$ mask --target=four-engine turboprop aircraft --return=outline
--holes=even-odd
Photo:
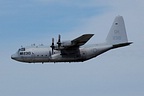
[[[48,48],[49,47],[39,46],[24,47],[19,49],[16,53],[11,56],[11,58],[17,61],[31,63],[37,63],[42,62],[40,63],[49,62],[82,62],[88,60],[97,56],[111,49],[122,47],[126,46],[131,44],[133,42],[128,42],[125,26],[124,21],[122,16],[117,16],[115,19],[109,32],[105,42],[103,43],[97,44],[93,44],[93,46],[87,47],[81,46],[83,45],[95,34],[85,34],[75,39],[68,41],[61,41],[61,38],[59,34],[59,36],[57,44],[54,44],[54,40],[52,37],[52,45]]]

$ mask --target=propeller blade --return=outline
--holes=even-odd
[[[60,48],[61,44],[61,35],[58,36],[58,40],[57,45],[58,43],[58,48]]]
[[[54,44],[54,38],[52,38],[52,45],[50,46],[52,49],[52,53],[53,55],[54,47],[55,47]]]
[[[52,38],[52,46],[54,46],[54,38]]]
[[[58,42],[61,42],[61,35],[59,35],[58,38]]]

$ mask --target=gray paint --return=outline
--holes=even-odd
[[[56,46],[53,46],[54,51],[51,51],[51,49],[46,47],[32,46],[28,48],[22,48],[10,57],[13,59],[21,62],[36,63],[43,62],[41,63],[48,62],[82,62],[88,60],[97,56],[111,49],[113,49],[126,46],[132,43],[128,41],[125,26],[124,21],[122,16],[117,16],[114,21],[106,39],[106,42],[101,44],[97,44],[90,47],[84,48],[86,47],[79,47],[85,44],[93,35],[94,34],[85,34],[73,40],[67,42],[62,42],[60,47]],[[54,38],[53,41],[54,43]],[[22,50],[23,49],[25,50]]]

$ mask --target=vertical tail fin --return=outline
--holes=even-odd
[[[117,16],[114,21],[110,30],[106,39],[106,42],[109,44],[115,45],[118,44],[127,43],[128,41],[125,27],[124,21],[122,16]]]

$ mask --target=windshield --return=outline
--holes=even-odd
[[[25,51],[25,48],[21,48],[17,51]]]

